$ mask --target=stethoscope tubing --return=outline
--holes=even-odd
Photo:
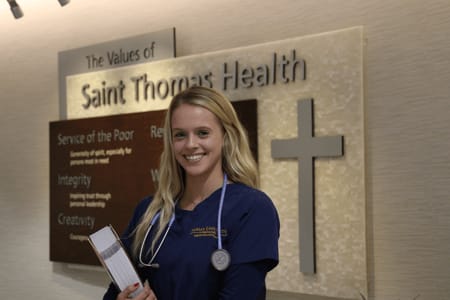
[[[225,195],[227,184],[227,176],[228,175],[224,174],[224,179],[222,187],[221,195],[219,205],[217,220],[217,229],[218,249],[222,249],[222,243],[221,224],[222,223],[221,221],[223,205]]]

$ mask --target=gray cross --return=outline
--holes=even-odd
[[[317,157],[335,157],[343,155],[343,136],[319,137],[314,137],[313,99],[298,101],[298,138],[282,140],[273,140],[271,145],[272,155],[273,158],[298,158],[299,172],[298,178],[299,186],[299,233],[300,255],[300,271],[304,273],[316,273],[315,255],[314,196],[314,159]]]

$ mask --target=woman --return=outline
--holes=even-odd
[[[123,242],[133,258],[141,278],[146,281],[144,290],[133,299],[187,300],[236,299],[265,299],[265,275],[278,264],[279,219],[275,208],[269,197],[258,189],[258,177],[257,168],[249,147],[247,136],[231,104],[223,95],[212,89],[198,86],[186,89],[174,97],[167,112],[164,127],[164,150],[161,156],[158,187],[154,196],[143,200],[138,206],[123,237]],[[126,299],[138,286],[132,285],[120,293],[112,283],[103,299]]]

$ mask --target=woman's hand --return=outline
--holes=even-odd
[[[135,297],[134,296],[133,300],[157,300],[156,296],[153,291],[150,287],[147,281],[144,284],[144,290]],[[139,285],[139,283],[137,283],[133,285],[130,285],[120,293],[118,295],[116,300],[122,300],[129,299],[129,297],[132,293],[138,289]]]

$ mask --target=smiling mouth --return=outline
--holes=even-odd
[[[184,156],[186,160],[190,162],[194,162],[198,161],[202,158],[204,154],[196,154],[194,155],[186,155]]]

